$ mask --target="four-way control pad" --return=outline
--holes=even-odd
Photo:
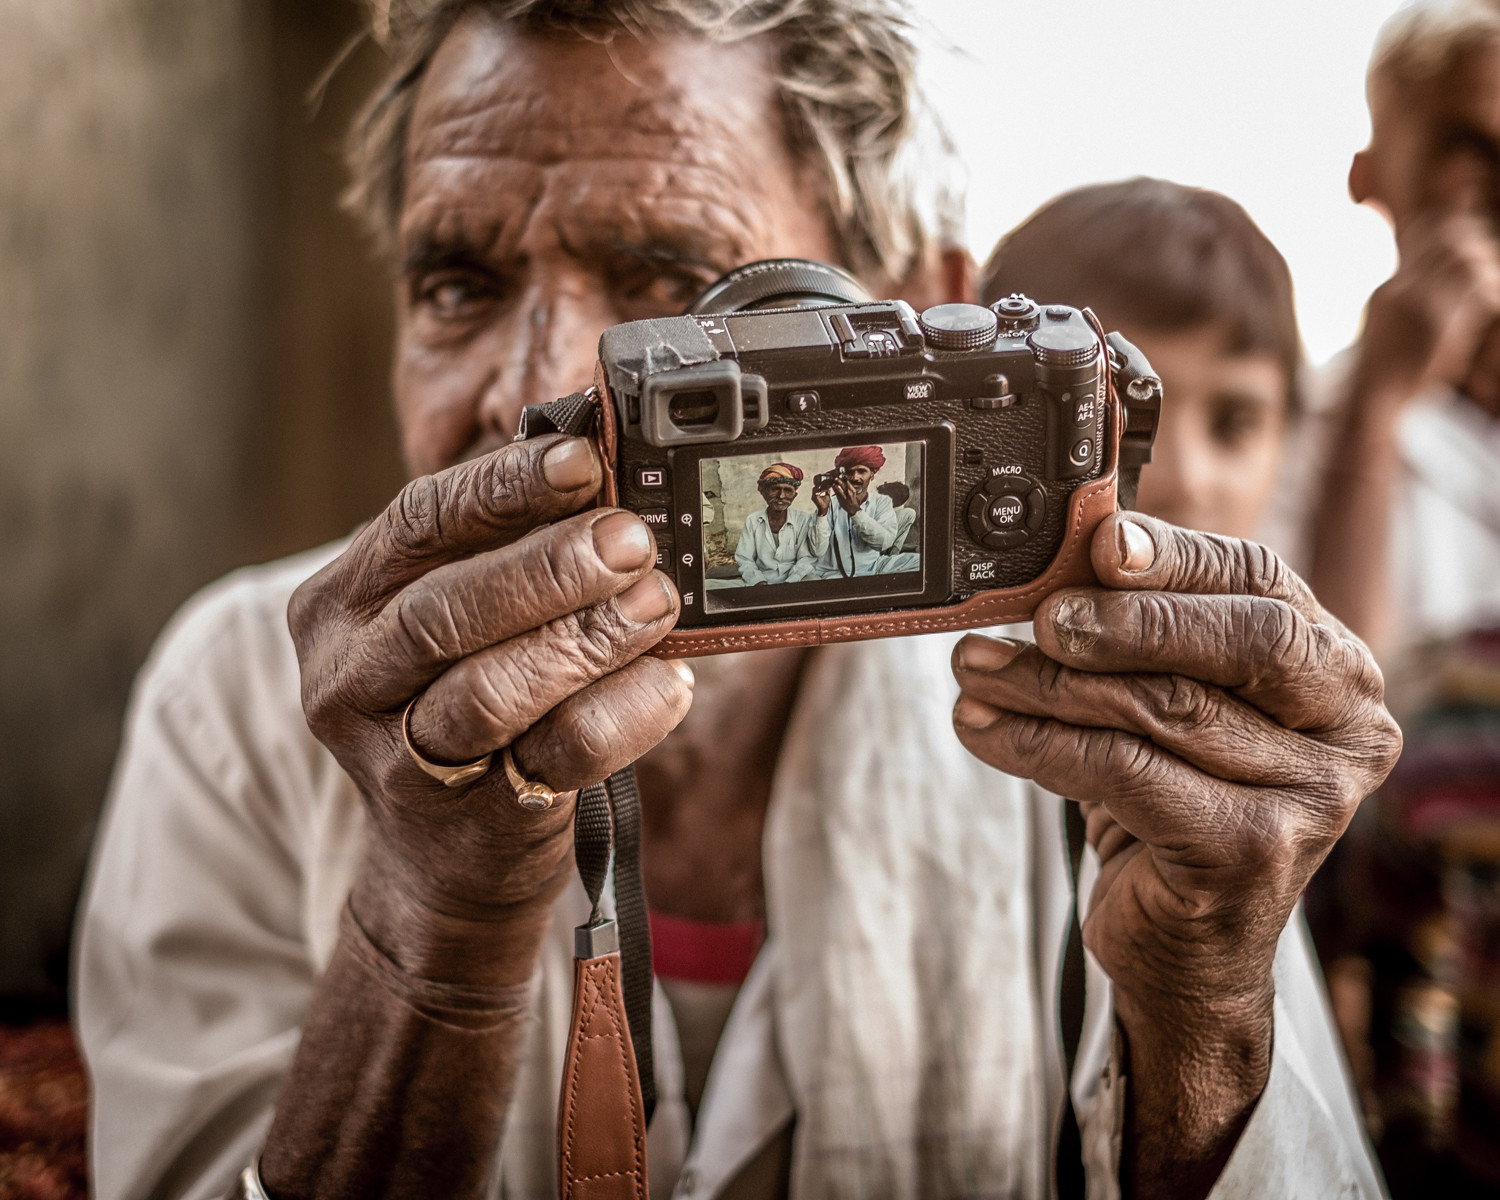
[[[967,507],[967,526],[975,541],[990,549],[1011,549],[1022,545],[1041,529],[1046,513],[1046,499],[1044,489],[1031,478],[1018,474],[995,475],[971,494]]]

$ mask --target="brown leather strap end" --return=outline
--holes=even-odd
[[[560,1194],[563,1200],[648,1200],[645,1112],[621,988],[620,957],[617,951],[594,958],[575,958],[572,1028],[564,1065],[559,1111]]]

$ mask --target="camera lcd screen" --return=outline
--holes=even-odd
[[[697,464],[702,511],[704,612],[802,606],[837,598],[911,596],[924,591],[924,525],[926,446],[924,440],[831,444],[824,435],[816,445],[701,458]]]

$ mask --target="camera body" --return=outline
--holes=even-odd
[[[1089,540],[1096,523],[1115,508],[1123,452],[1127,472],[1149,459],[1161,388],[1137,350],[1114,334],[1107,340],[1089,311],[1012,296],[991,307],[948,303],[917,314],[905,301],[870,301],[854,279],[833,268],[799,260],[774,260],[742,268],[714,285],[686,316],[620,324],[602,334],[594,389],[526,412],[521,436],[558,429],[597,437],[607,467],[602,501],[637,513],[657,537],[657,566],[675,580],[683,602],[679,621],[657,652],[671,656],[968,628],[1027,619],[1041,598],[1060,587],[1090,581]]]

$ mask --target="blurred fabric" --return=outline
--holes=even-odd
[[[1312,887],[1308,909],[1364,1109],[1394,1197],[1479,1197],[1500,1194],[1500,629],[1488,629],[1418,648],[1390,673],[1389,695],[1407,738],[1403,756],[1387,783],[1363,808]]]
[[[72,1033],[64,1019],[54,1018],[31,1022],[22,1027],[0,1027],[0,1200],[82,1200],[87,1194],[85,1139],[87,1108],[87,1082]]]

